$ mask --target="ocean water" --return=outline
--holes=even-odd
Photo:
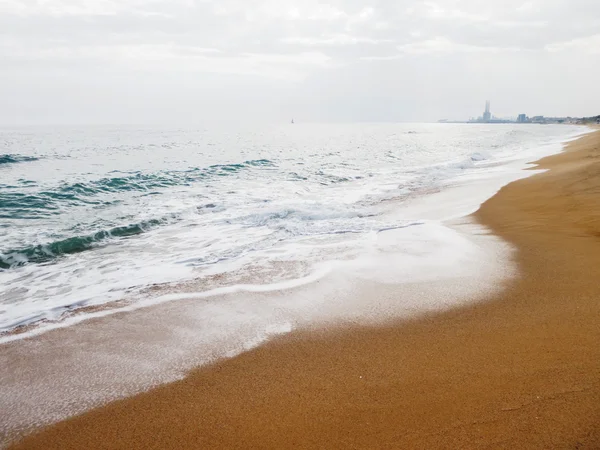
[[[561,143],[585,131],[579,126],[436,124],[297,124],[256,129],[199,128],[195,129],[148,129],[132,127],[29,128],[0,130],[0,332],[9,332],[22,325],[35,325],[35,332],[83,320],[105,306],[130,309],[148,304],[241,291],[261,292],[316,282],[341,263],[364,268],[383,232],[395,231],[394,271],[378,271],[384,282],[415,282],[454,276],[467,249],[443,224],[443,220],[472,212],[501,185],[519,176],[524,163],[559,150]],[[1,341],[18,339],[26,334],[0,336]]]

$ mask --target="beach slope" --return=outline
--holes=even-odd
[[[118,402],[46,428],[15,445],[14,449],[124,448],[512,448],[600,448],[600,132],[591,133],[570,144],[564,153],[541,160],[538,165],[550,171],[509,184],[481,207],[475,218],[515,246],[519,277],[509,282],[502,294],[479,304],[382,327],[294,333],[234,358],[196,371],[185,379]]]

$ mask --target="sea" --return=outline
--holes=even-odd
[[[506,182],[524,175],[525,164],[541,156],[559,151],[562,143],[584,132],[582,127],[562,125],[412,124],[303,124],[299,123],[251,128],[218,126],[189,128],[107,127],[0,128],[0,342],[7,342],[83,321],[95,315],[197,296],[209,299],[213,293],[267,290],[316,282],[342,261],[358,261],[371,255],[374,238],[392,229],[406,245],[398,250],[394,280],[408,282],[453,274],[448,269],[464,251],[444,225],[444,220],[469,214]]]
[[[507,183],[539,172],[531,162],[562,150],[565,143],[588,131],[585,127],[565,125],[493,124],[312,124],[297,123],[255,127],[208,126],[188,127],[74,127],[0,128],[0,412],[0,448],[28,432],[104,404],[184,377],[194,368],[232,357],[292,332],[309,333],[378,325],[486,300],[519,273],[512,247],[468,216]]]

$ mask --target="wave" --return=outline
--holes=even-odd
[[[0,154],[0,165],[9,164],[13,164],[23,162],[35,161],[39,159],[37,158],[28,156],[24,156],[15,154]]]
[[[184,186],[213,177],[222,177],[232,175],[249,168],[276,166],[271,160],[263,159],[246,161],[242,163],[213,165],[203,168],[194,168],[182,171],[168,171],[148,174],[140,173],[128,173],[123,176],[107,177],[92,181],[71,183],[61,185],[55,189],[29,193],[14,192],[0,192],[0,218],[30,218],[42,215],[58,214],[63,206],[75,206],[79,204],[100,204],[107,203],[93,198],[99,195],[129,191],[152,192],[162,189],[177,186]]]
[[[115,201],[110,202],[104,201],[97,201],[81,198],[74,194],[60,192],[44,191],[37,193],[28,194],[20,192],[0,192],[0,218],[9,219],[31,219],[60,214],[64,206],[69,206],[81,204],[106,205],[115,203]]]
[[[314,173],[318,178],[319,184],[323,185],[327,185],[340,183],[344,183],[350,181],[350,178],[338,176],[336,175],[327,173],[321,170]]]
[[[489,156],[483,153],[479,152],[474,152],[476,153],[471,154],[470,159],[474,162],[478,162],[483,161],[489,159]]]
[[[364,211],[359,211],[340,209],[332,209],[324,205],[313,205],[310,209],[296,208],[284,208],[277,210],[262,211],[238,218],[234,221],[228,219],[230,223],[234,222],[246,228],[264,227],[291,236],[314,236],[330,234],[361,233],[372,231],[377,231],[381,223],[376,219],[377,214]]]
[[[94,248],[98,246],[104,241],[116,238],[121,238],[138,235],[148,231],[153,228],[167,222],[167,219],[151,219],[153,220],[143,221],[139,223],[116,227],[108,230],[103,230],[87,235],[70,237],[45,244],[41,244],[17,249],[0,252],[0,268],[5,270],[29,264],[40,264],[50,262],[66,255],[80,253]]]
[[[262,167],[275,165],[270,160],[262,159],[246,161],[244,163],[212,165],[205,168],[195,168],[183,171],[169,171],[152,174],[135,173],[124,177],[111,177],[85,183],[77,183],[64,185],[59,188],[58,192],[68,194],[73,193],[85,196],[90,196],[102,193],[125,191],[144,191],[180,185],[186,185],[214,176],[228,176],[250,167]]]

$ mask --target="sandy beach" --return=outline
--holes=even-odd
[[[474,218],[517,248],[518,277],[508,283],[502,294],[478,304],[379,327],[363,327],[293,333],[231,359],[194,371],[185,379],[106,406],[43,429],[14,445],[12,449],[155,448],[544,448],[598,449],[600,443],[600,135],[597,131],[571,143],[563,153],[539,161],[539,166],[549,171],[510,184],[483,205]]]

